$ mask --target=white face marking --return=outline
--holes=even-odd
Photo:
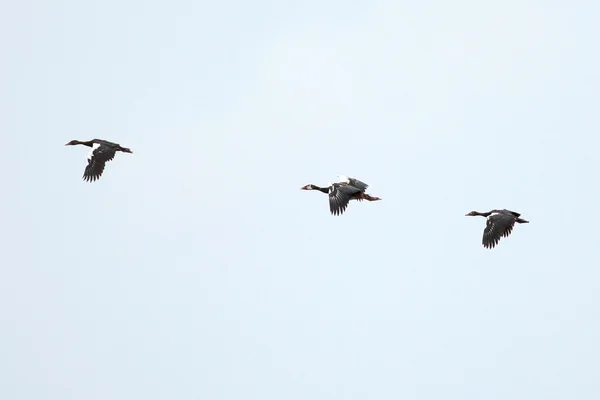
[[[100,148],[100,144],[94,143],[90,152],[88,156],[88,160],[92,160],[91,159],[93,155],[93,153],[99,146]]]

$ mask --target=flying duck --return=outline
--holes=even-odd
[[[482,243],[485,248],[491,249],[495,247],[502,237],[508,237],[512,232],[515,222],[520,223],[529,223],[529,221],[520,218],[520,214],[516,212],[504,209],[501,210],[492,210],[488,212],[482,212],[472,211],[465,215],[468,216],[480,216],[487,217],[487,222],[483,234]]]
[[[86,181],[91,182],[95,181],[101,177],[105,167],[106,162],[111,161],[118,150],[125,153],[133,153],[129,148],[125,148],[115,143],[99,139],[92,139],[94,140],[85,141],[73,140],[67,143],[66,146],[73,145],[84,145],[92,148],[88,156],[88,164],[86,167],[82,178]]]
[[[330,211],[332,215],[339,215],[343,214],[347,207],[350,200],[356,200],[360,201],[364,200],[371,201],[383,200],[381,198],[371,196],[365,192],[368,187],[367,184],[357,179],[341,175],[338,183],[331,183],[326,187],[320,187],[313,184],[309,184],[302,187],[301,190],[317,190],[323,193],[327,193],[329,196]]]

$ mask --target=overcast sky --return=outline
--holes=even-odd
[[[33,0],[5,3],[0,14],[0,130],[3,139],[0,247],[0,397],[4,400],[240,400],[370,400],[374,399],[463,400],[600,399],[600,296],[599,215],[600,3],[589,1],[368,1],[249,1]],[[330,216],[326,194],[299,190],[305,184],[327,185],[340,173],[364,180],[380,202],[353,202],[342,217]],[[63,146],[70,140],[109,139],[133,150],[133,154],[118,153],[97,183],[81,181],[89,148]],[[463,215],[498,208],[515,210],[532,223],[519,226],[492,251],[480,244],[486,219]]]

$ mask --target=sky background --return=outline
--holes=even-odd
[[[0,130],[5,148],[0,163],[2,226],[0,230],[0,396],[4,400],[123,400],[138,399],[263,400],[402,399],[435,400],[600,399],[600,298],[599,215],[600,3],[591,1],[341,1],[99,1],[28,1],[2,3],[0,15]],[[382,202],[353,202],[342,217],[330,216],[326,195],[299,190],[305,184],[327,185],[340,173],[368,182],[370,194],[384,198]],[[532,223],[519,226],[491,252],[481,246],[484,218],[463,216],[471,210],[486,211],[496,208],[516,210]],[[133,149],[133,154],[117,154],[98,182],[82,182],[88,147],[63,147],[69,140],[107,139]]]

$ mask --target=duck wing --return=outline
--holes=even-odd
[[[503,210],[499,210],[498,212],[503,213],[507,213],[513,215],[517,218],[520,217],[521,214],[510,210],[504,209]]]
[[[494,248],[502,237],[508,237],[511,233],[513,229],[516,218],[512,213],[497,212],[487,217],[487,222],[484,230],[482,242],[483,246],[487,248]]]
[[[104,170],[106,162],[110,161],[114,158],[115,154],[115,149],[103,145],[95,144],[93,148],[88,157],[88,164],[85,169],[83,177],[83,180],[90,182],[95,181],[100,178]]]
[[[346,209],[351,198],[355,194],[361,192],[361,190],[355,187],[348,184],[335,183],[330,186],[328,196],[329,194],[329,198],[330,210],[332,215],[339,215],[343,214]]]
[[[341,180],[340,179],[340,183],[346,183],[359,189],[364,192],[369,186],[369,185],[355,178],[344,176],[340,176]]]

